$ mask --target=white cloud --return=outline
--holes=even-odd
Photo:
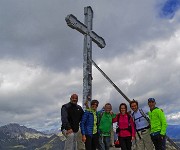
[[[180,112],[176,112],[178,113],[172,113],[167,115],[167,119],[169,123],[173,122],[173,124],[179,124],[180,116]]]

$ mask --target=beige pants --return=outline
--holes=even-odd
[[[138,131],[139,135],[140,135],[141,139],[139,137],[137,133],[136,134],[136,140],[135,142],[136,148],[134,149],[139,150],[154,150],[154,148],[150,135],[150,130],[148,129],[143,130],[145,131]]]
[[[82,143],[82,135],[80,129],[79,130],[77,134],[77,149],[80,150],[85,150],[85,145],[83,141]]]
[[[64,130],[62,132],[63,134],[66,138],[65,143],[64,150],[78,150],[77,147],[77,133],[71,133],[67,135],[66,132],[68,131]]]

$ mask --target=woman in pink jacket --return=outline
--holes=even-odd
[[[116,115],[117,116],[113,119],[113,123],[116,122],[117,122],[118,127],[116,131],[116,132],[118,135],[118,139],[120,143],[121,149],[122,150],[131,150],[132,142],[135,138],[135,128],[134,123],[132,118],[127,112],[127,105],[125,103],[121,103],[119,107],[119,109],[120,113]]]

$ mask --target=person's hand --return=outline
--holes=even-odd
[[[135,140],[135,137],[132,136],[131,142]]]
[[[163,140],[165,136],[166,135],[161,135],[161,139]]]
[[[74,130],[71,129],[67,130],[66,134],[68,135],[69,134],[73,133],[73,131]]]
[[[131,111],[126,112],[130,115],[131,115]]]
[[[84,135],[82,135],[82,141],[85,142],[86,142],[86,136]]]
[[[88,103],[89,103],[87,99],[84,104],[87,110],[89,107]]]

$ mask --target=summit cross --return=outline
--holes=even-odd
[[[91,101],[92,95],[92,61],[91,63],[92,57],[92,41],[98,45],[101,49],[105,47],[106,44],[104,39],[98,35],[93,31],[92,32],[93,20],[93,11],[91,7],[89,6],[85,7],[84,8],[84,13],[85,17],[84,24],[79,21],[75,16],[71,14],[66,17],[65,19],[67,23],[67,25],[73,29],[75,29],[84,35],[84,41],[83,60],[83,102],[83,108],[85,108],[84,104],[87,99],[90,101]]]

